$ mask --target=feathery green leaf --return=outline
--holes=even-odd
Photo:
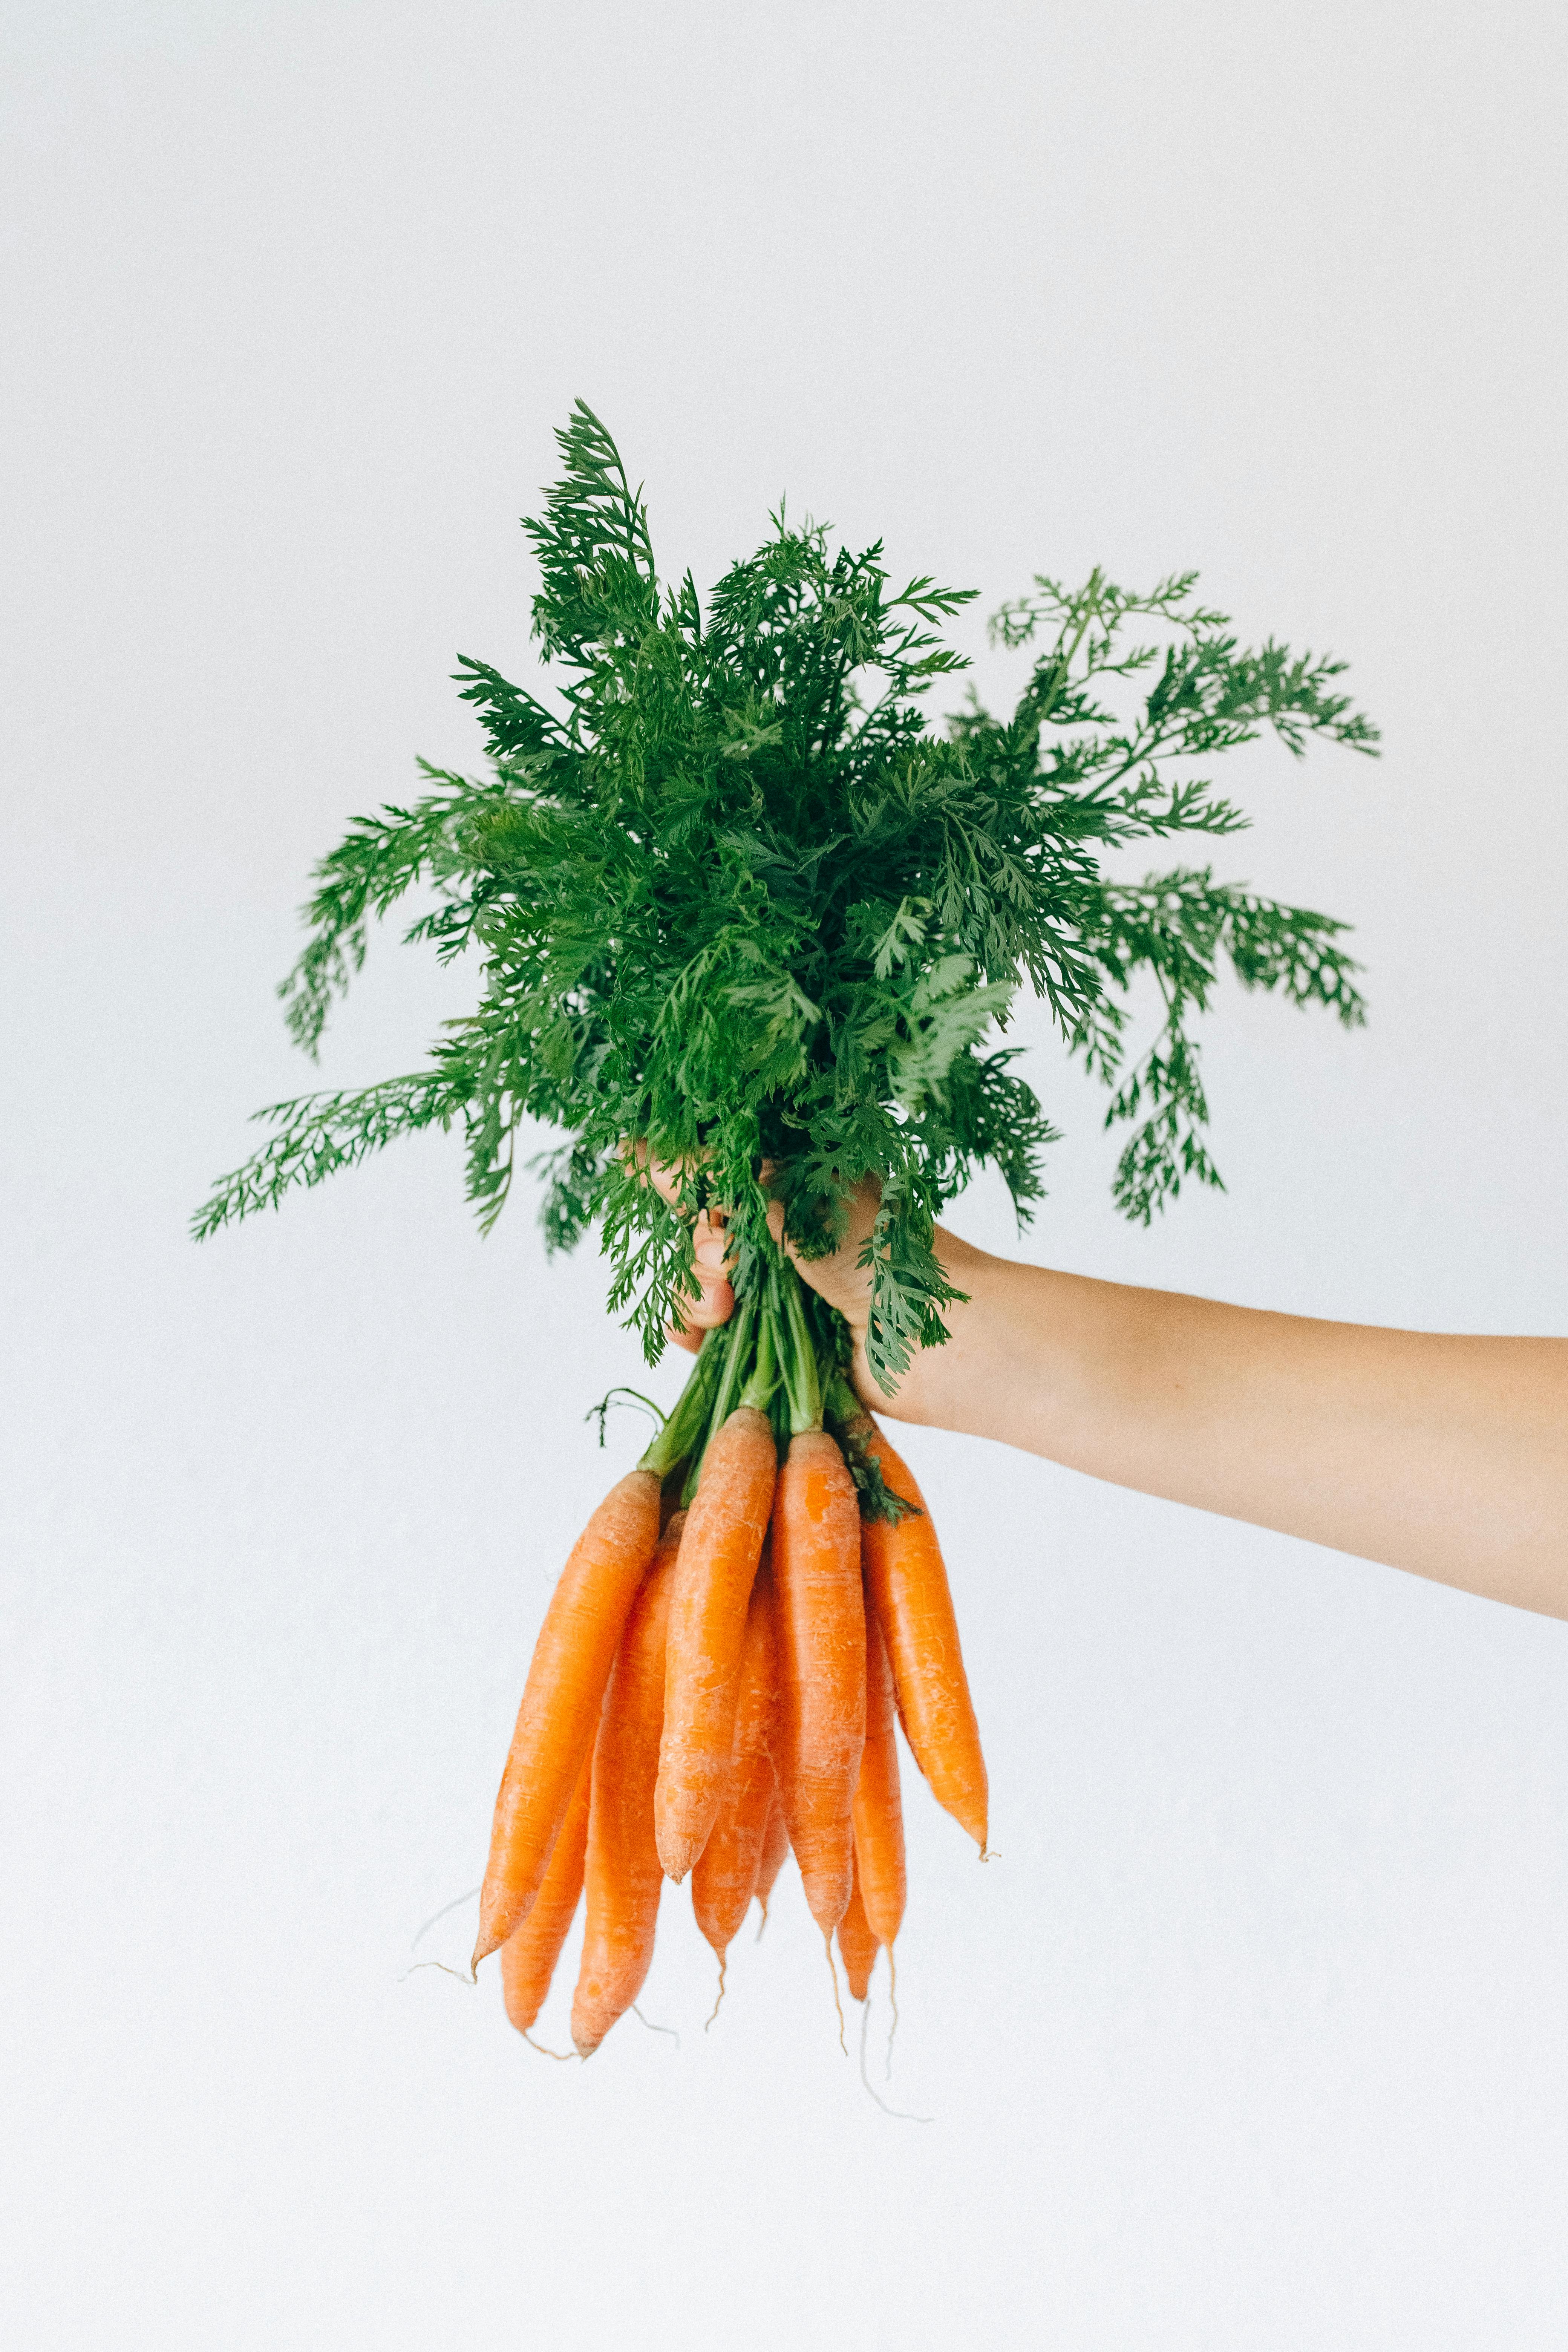
[[[1139,594],[1094,573],[1076,590],[1043,576],[994,619],[993,640],[1033,656],[1012,714],[994,719],[973,698],[939,730],[922,708],[932,683],[966,667],[940,629],[972,596],[921,576],[891,593],[879,543],[857,553],[778,512],[761,548],[718,580],[703,612],[691,579],[660,588],[645,504],[603,423],[581,402],[558,436],[564,470],[526,530],[539,569],[532,632],[561,681],[557,706],[467,657],[457,680],[482,725],[491,769],[480,782],[426,767],[423,797],[356,822],[318,870],[305,950],[283,990],[295,1038],[314,1054],[331,1003],[362,964],[370,924],[416,886],[437,894],[406,936],[482,961],[482,994],[416,1076],[275,1107],[267,1145],[218,1186],[195,1223],[206,1234],[416,1129],[462,1120],[470,1198],[488,1226],[510,1193],[516,1130],[526,1118],[562,1131],[562,1148],[535,1160],[548,1245],[567,1248],[596,1223],[612,1268],[610,1297],[658,1356],[668,1316],[694,1288],[683,1224],[623,1153],[629,1136],[686,1170],[683,1208],[727,1203],[745,1289],[769,1263],[767,1162],[791,1238],[807,1256],[834,1246],[849,1190],[875,1176],[882,1202],[866,1257],[875,1286],[868,1355],[885,1386],[944,1333],[948,1287],[931,1246],[934,1218],[982,1165],[1001,1171],[1023,1222],[1041,1196],[1041,1156],[1056,1132],[998,1035],[1023,985],[1047,1003],[1068,1048],[1112,1091],[1109,1120],[1132,1129],[1113,1181],[1119,1207],[1145,1223],[1189,1181],[1217,1185],[1192,1021],[1210,1006],[1222,971],[1355,1024],[1365,1016],[1339,923],[1183,866],[1133,885],[1107,877],[1100,858],[1134,840],[1233,834],[1247,821],[1206,777],[1213,760],[1270,731],[1298,757],[1313,738],[1371,753],[1377,736],[1340,686],[1344,665],[1268,642],[1249,651],[1180,573]],[[1145,974],[1156,982],[1166,1018],[1150,1048],[1130,1065],[1131,992]]]

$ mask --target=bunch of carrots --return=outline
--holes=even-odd
[[[586,2058],[637,2000],[650,1965],[663,1882],[691,1880],[694,1912],[721,1965],[754,1895],[763,1906],[788,1850],[795,1852],[810,1910],[830,1952],[835,1934],[852,1996],[865,2000],[879,1948],[892,1950],[906,1906],[906,1867],[894,1716],[937,1799],[985,1851],[988,1783],[944,1565],[931,1520],[909,1470],[850,1391],[827,1316],[781,1263],[724,1328],[708,1333],[685,1391],[651,1446],[595,1509],[562,1572],[536,1643],[495,1811],[474,1966],[499,1948],[508,2017],[526,2035],[538,2015],[581,1899],[586,1930],[571,2020],[574,2048]]]
[[[539,568],[531,631],[561,684],[553,701],[465,656],[458,678],[485,732],[489,772],[476,779],[427,765],[415,803],[357,819],[317,869],[304,948],[282,991],[295,1039],[314,1055],[333,1003],[363,961],[368,927],[417,886],[435,893],[406,940],[482,960],[479,998],[414,1072],[271,1106],[266,1142],[219,1182],[194,1223],[204,1236],[360,1162],[398,1135],[463,1126],[469,1195],[487,1231],[510,1195],[519,1132],[540,1121],[563,1139],[542,1160],[546,1246],[566,1250],[595,1228],[615,1270],[610,1293],[656,1360],[683,1294],[681,1237],[624,1139],[679,1176],[680,1214],[727,1203],[737,1303],[647,1453],[595,1511],[565,1568],[538,1640],[498,1801],[475,1961],[500,1948],[510,2016],[531,2027],[584,1892],[587,1930],[572,2031],[585,2055],[634,2001],[648,1968],[663,1879],[691,1880],[697,1918],[720,1957],[793,1846],[813,1916],[859,1997],[903,1916],[905,1875],[893,1717],[940,1801],[984,1849],[987,1785],[939,1546],[913,1480],[848,1387],[848,1328],[801,1281],[771,1215],[804,1258],[833,1240],[855,1184],[880,1187],[866,1255],[868,1373],[888,1395],[957,1297],[936,1255],[933,1219],[988,1164],[1028,1221],[1054,1129],[997,1033],[1026,982],[1131,1130],[1112,1188],[1122,1213],[1144,1224],[1188,1183],[1217,1184],[1190,1019],[1208,1003],[1224,955],[1241,982],[1360,1024],[1365,1013],[1338,921],[1184,866],[1135,881],[1101,871],[1100,853],[1181,833],[1230,835],[1245,819],[1206,780],[1211,757],[1270,732],[1296,756],[1313,737],[1371,754],[1377,731],[1341,689],[1342,661],[1242,642],[1182,572],[1139,593],[1094,571],[1076,590],[1042,575],[994,615],[993,642],[1034,651],[1010,715],[970,706],[934,728],[922,698],[967,662],[941,633],[972,599],[921,574],[896,593],[879,541],[858,553],[775,514],[768,538],[700,597],[691,576],[660,581],[646,505],[604,423],[581,401],[558,437],[563,471],[525,528]],[[1153,975],[1166,1022],[1148,1053],[1131,1055],[1129,992]]]

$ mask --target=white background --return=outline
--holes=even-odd
[[[1568,2321],[1568,1639],[1563,1627],[964,1441],[908,1440],[946,1537],[992,1768],[996,1860],[984,1870],[917,1787],[892,2102],[933,2122],[889,2121],[838,2053],[824,1969],[792,1874],[762,1948],[742,1943],[711,2035],[710,1955],[675,1895],[643,2006],[680,2044],[626,2021],[586,2070],[536,2058],[506,2028],[496,1986],[404,1971],[419,1923],[477,1879],[513,1706],[547,1587],[592,1498],[644,1441],[626,1421],[598,1455],[584,1407],[637,1368],[590,1253],[547,1271],[525,1202],[481,1244],[462,1201],[457,1141],[428,1139],[197,1252],[184,1227],[211,1178],[250,1149],[249,1111],[310,1084],[274,1003],[310,867],[353,814],[413,790],[413,757],[478,758],[448,674],[459,649],[530,675],[521,534],[572,397],[587,396],[646,480],[663,565],[708,580],[791,502],[995,603],[1039,569],[1142,582],[1190,563],[1246,633],[1346,652],[1387,756],[1243,754],[1225,776],[1258,817],[1220,869],[1353,920],[1374,1011],[1363,1036],[1226,987],[1206,1054],[1226,1194],[1187,1200],[1147,1234],[1116,1221],[1097,1102],[1033,1021],[1033,1076],[1067,1134],[1028,1252],[1051,1264],[1312,1313],[1458,1329],[1568,1330],[1562,1228],[1563,905],[1564,18],[1546,0],[784,7],[33,2],[5,17],[5,1325],[4,2326],[26,2352],[264,2352],[466,2344],[1194,2352],[1559,2347]],[[406,1068],[470,988],[385,940],[325,1047],[326,1084]],[[1016,1247],[990,1191],[959,1205],[960,1231]],[[421,1949],[460,1958],[472,1914],[455,1913]]]

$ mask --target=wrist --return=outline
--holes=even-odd
[[[936,1256],[950,1285],[963,1296],[942,1309],[949,1336],[945,1343],[919,1349],[892,1400],[879,1392],[868,1374],[858,1384],[873,1411],[893,1419],[952,1430],[982,1428],[991,1418],[986,1407],[999,1376],[997,1303],[1006,1278],[1019,1270],[939,1227],[935,1235]]]

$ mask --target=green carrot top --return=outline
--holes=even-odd
[[[995,615],[993,640],[1032,654],[1021,697],[1005,718],[970,703],[940,729],[922,707],[931,684],[966,666],[939,630],[972,596],[918,577],[895,593],[877,544],[857,554],[779,512],[763,544],[700,600],[691,579],[659,584],[645,506],[604,425],[580,403],[559,439],[565,470],[527,530],[540,570],[532,631],[561,684],[550,700],[467,658],[457,675],[484,729],[489,764],[477,779],[428,767],[416,801],[359,820],[318,869],[305,950],[282,990],[295,1038],[314,1055],[331,1002],[363,960],[368,925],[417,884],[435,898],[405,936],[481,964],[479,1002],[408,1076],[272,1106],[265,1146],[217,1186],[195,1223],[203,1236],[425,1126],[462,1124],[470,1193],[487,1227],[508,1197],[519,1126],[542,1120],[566,1139],[538,1161],[549,1245],[569,1247],[596,1221],[613,1266],[610,1303],[638,1327],[650,1360],[692,1281],[682,1223],[623,1155],[631,1135],[685,1170],[682,1207],[727,1203],[743,1300],[773,1265],[763,1163],[803,1255],[832,1246],[847,1192],[868,1175],[880,1180],[868,1360],[885,1387],[944,1331],[941,1309],[952,1297],[931,1248],[933,1219],[982,1164],[998,1169],[1024,1221],[1041,1194],[1040,1156],[1055,1132],[1004,1038],[1014,993],[1026,983],[1046,1002],[1067,1045],[1112,1092],[1108,1119],[1131,1128],[1113,1184],[1122,1212],[1146,1223],[1188,1180],[1215,1184],[1192,1016],[1208,1007],[1223,954],[1243,982],[1363,1021],[1342,924],[1182,865],[1134,883],[1108,877],[1099,855],[1140,838],[1235,833],[1246,821],[1197,765],[1271,729],[1297,754],[1313,734],[1368,752],[1377,734],[1335,684],[1344,665],[1266,644],[1247,651],[1184,573],[1134,594],[1096,572],[1073,590],[1044,577]],[[1130,1051],[1128,994],[1142,972],[1156,979],[1164,1017],[1147,1051]]]

